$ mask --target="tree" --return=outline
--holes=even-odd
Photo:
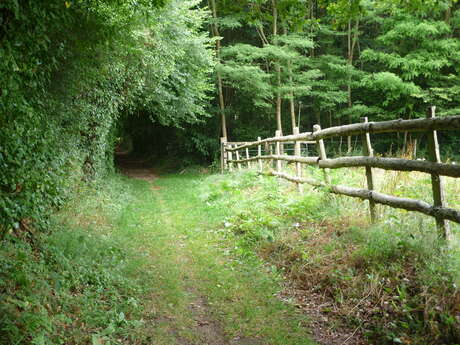
[[[215,0],[209,0],[208,2],[211,10],[214,21],[210,23],[212,30],[213,34],[215,38],[215,42],[216,48],[215,47],[217,61],[220,63],[220,54],[221,48],[219,28],[216,2]],[[220,70],[216,69],[217,84],[219,101],[219,105],[221,117],[222,135],[226,141],[227,137],[227,129],[225,113],[225,107],[223,91],[222,78]]]

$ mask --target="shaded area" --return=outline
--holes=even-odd
[[[149,159],[147,158],[137,157],[126,152],[117,152],[115,156],[115,162],[117,167],[121,173],[131,178],[140,179],[148,181],[152,181],[158,178],[154,170],[149,163]]]
[[[117,154],[121,153],[125,153],[150,159],[156,166],[161,165],[161,161],[168,160],[172,168],[179,169],[192,165],[207,165],[217,158],[219,147],[219,133],[205,124],[184,124],[179,128],[173,124],[162,124],[158,122],[154,122],[149,114],[141,113],[137,115],[121,117],[118,124],[117,145]]]

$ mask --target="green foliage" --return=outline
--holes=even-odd
[[[116,215],[118,210],[126,206],[132,199],[131,190],[126,188],[118,190],[107,184],[102,190],[84,189],[91,197],[80,195],[79,201],[72,204],[73,209],[53,218],[50,226],[54,231],[37,235],[34,241],[30,242],[19,234],[10,234],[1,242],[0,261],[0,323],[2,327],[0,331],[0,342],[6,344],[54,344],[99,343],[103,342],[120,343],[120,338],[131,342],[143,324],[142,315],[144,307],[141,296],[149,289],[145,276],[145,262],[139,254],[132,251],[119,241],[113,233],[113,225],[100,221],[100,219],[108,220]],[[111,236],[104,235],[105,227],[111,227]],[[84,229],[74,223],[84,222],[88,227]],[[142,280],[136,272],[142,272]]]
[[[285,99],[309,95],[317,80],[323,76],[320,70],[311,68],[311,60],[302,54],[305,50],[313,47],[313,42],[309,38],[294,34],[274,37],[274,44],[266,44],[262,47],[246,44],[238,44],[227,47],[222,51],[223,63],[219,68],[223,75],[225,81],[230,85],[242,90],[246,93],[253,95],[252,99],[255,105],[269,107],[275,95],[279,94]],[[278,76],[275,69],[280,68],[280,76],[281,84],[278,83]]]
[[[455,318],[459,294],[458,285],[460,281],[458,242],[453,241],[451,249],[440,244],[434,223],[425,217],[392,209],[382,211],[380,222],[370,226],[365,220],[367,210],[364,203],[358,207],[354,199],[337,197],[307,186],[303,195],[298,194],[294,185],[268,177],[261,177],[250,171],[227,176],[210,177],[206,191],[202,196],[212,209],[231,209],[231,214],[223,223],[224,231],[236,237],[238,252],[249,257],[254,251],[270,264],[276,265],[291,282],[306,294],[321,292],[328,302],[334,304],[338,311],[327,315],[329,322],[340,323],[344,321],[350,327],[362,327],[367,340],[375,344],[413,343],[422,344],[454,344],[460,334],[459,322]],[[332,176],[335,184],[356,184],[362,173],[352,172]],[[412,179],[410,183],[403,183],[405,195],[418,195],[421,181]]]
[[[210,39],[200,31],[207,12],[195,8],[200,1],[194,0],[192,1],[174,1],[155,17],[155,21],[151,22],[147,30],[138,33],[143,39],[143,43],[151,48],[145,50],[141,60],[143,67],[143,80],[145,84],[143,88],[141,97],[137,97],[136,111],[142,110],[150,114],[151,119],[165,125],[178,127],[182,124],[199,122],[206,113],[205,105],[208,98],[207,94],[212,88],[209,78],[214,63],[210,51]]]
[[[0,235],[12,229],[25,229],[32,221],[44,221],[47,214],[65,200],[74,182],[82,178],[88,180],[97,179],[111,171],[118,119],[123,114],[146,113],[159,122],[178,126],[183,123],[197,122],[205,112],[204,106],[210,85],[208,78],[213,63],[208,39],[200,32],[205,12],[196,8],[197,1],[139,1],[135,2],[103,1],[61,1],[55,0],[43,2],[7,0],[0,5],[0,127]]]
[[[361,58],[365,61],[377,64],[380,68],[384,68],[388,72],[379,72],[381,77],[372,82],[368,79],[363,81],[363,86],[385,93],[386,98],[381,102],[382,106],[391,112],[397,112],[401,115],[414,113],[418,116],[423,116],[427,104],[436,104],[443,112],[454,113],[458,111],[458,106],[454,100],[458,95],[458,75],[457,71],[460,58],[458,54],[460,42],[458,38],[452,37],[452,27],[444,21],[427,20],[406,14],[401,15],[386,19],[383,25],[384,31],[376,40],[382,45],[382,49],[368,49],[362,52]],[[391,78],[389,73],[395,74]],[[390,93],[388,88],[393,88]]]
[[[436,105],[439,116],[460,114],[459,74],[460,58],[460,3],[454,0],[437,1],[405,0],[322,0],[300,1],[291,0],[261,1],[239,1],[217,0],[217,22],[221,22],[222,63],[219,67],[223,78],[225,111],[230,140],[252,140],[258,136],[272,136],[275,129],[275,99],[278,93],[284,98],[281,107],[283,128],[290,128],[292,113],[299,117],[301,130],[310,132],[313,125],[331,126],[358,121],[361,116],[367,116],[372,120],[424,117],[428,106]],[[288,101],[294,99],[294,108]],[[281,74],[278,82],[278,67]],[[212,120],[209,125],[218,124]]]
[[[421,90],[416,85],[411,82],[404,82],[400,77],[393,73],[389,72],[380,72],[364,77],[361,81],[362,86],[375,93],[376,94],[385,95],[384,100],[381,105],[383,106],[394,105],[398,107],[394,110],[396,117],[401,115],[412,108],[415,101],[414,99],[421,96]]]

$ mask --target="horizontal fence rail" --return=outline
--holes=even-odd
[[[415,171],[452,177],[460,178],[460,165],[441,163],[419,160],[413,160],[397,158],[386,158],[374,157],[358,156],[356,157],[344,157],[333,159],[328,159],[317,162],[320,168],[330,168],[332,169],[348,167],[365,167],[378,168],[387,170],[404,171]]]
[[[357,198],[369,201],[371,220],[376,221],[375,205],[380,204],[402,209],[419,212],[435,218],[441,236],[447,239],[450,235],[450,229],[447,220],[460,223],[460,210],[447,207],[445,202],[443,180],[442,175],[460,179],[460,165],[441,162],[437,137],[437,130],[460,130],[460,115],[440,118],[435,118],[435,107],[431,107],[425,119],[396,120],[377,122],[368,122],[366,117],[359,123],[322,129],[317,124],[313,128],[313,132],[299,133],[298,127],[294,129],[294,134],[282,136],[278,130],[275,137],[263,139],[259,138],[253,142],[228,142],[222,137],[221,144],[221,160],[222,170],[241,170],[244,163],[249,168],[257,166],[259,172],[264,173],[264,166],[263,161],[270,161],[275,168],[267,174],[296,183],[301,192],[303,184],[309,184],[316,187],[320,187],[331,193]],[[433,205],[420,200],[398,197],[375,191],[373,168],[397,171],[415,171],[430,174],[432,182]],[[421,160],[394,158],[374,157],[370,134],[392,132],[428,132],[428,152],[427,159]],[[326,153],[324,139],[357,135],[363,138],[363,156],[357,156],[328,159]],[[366,171],[367,189],[350,187],[331,184],[328,170],[332,169],[364,167]],[[302,165],[318,166],[323,172],[323,181],[302,176]],[[282,162],[295,163],[296,177],[282,171]],[[317,156],[308,156],[308,145],[314,145]],[[295,148],[285,149],[286,144],[293,144]],[[302,144],[306,147],[306,156],[302,154]],[[250,154],[257,150],[257,155]],[[286,154],[289,150],[293,155]]]
[[[316,143],[316,140],[342,136],[351,136],[362,135],[367,133],[372,134],[395,132],[414,132],[440,130],[460,130],[460,115],[442,118],[433,118],[405,120],[400,119],[380,122],[370,122],[353,124],[327,128],[316,132],[307,132],[296,135],[291,135],[269,138],[253,142],[239,142],[240,146],[231,147],[226,150],[230,151],[235,151],[267,143],[282,142],[291,142],[302,141],[313,144]]]

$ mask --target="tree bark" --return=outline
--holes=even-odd
[[[295,129],[297,126],[296,122],[295,107],[295,102],[293,90],[289,92],[289,97],[290,113],[291,121],[292,133],[294,134]],[[288,69],[289,81],[290,87],[293,87],[292,65],[292,63],[289,59],[288,64]],[[286,27],[284,27],[283,30],[283,34],[286,35],[288,34]]]
[[[311,38],[313,41],[314,43],[314,37],[316,37],[312,34],[314,33],[313,26],[313,22],[315,18],[314,7],[314,0],[310,0],[309,3],[309,9],[310,27],[310,32]],[[314,58],[315,56],[315,51],[314,44],[310,52],[310,57]]]
[[[279,130],[281,135],[283,135],[282,127],[281,114],[281,110],[282,102],[281,95],[279,89],[281,85],[281,69],[278,63],[275,61],[276,66],[275,67],[276,72],[277,84],[278,89],[276,93],[276,116],[277,130]],[[275,40],[278,33],[278,18],[277,5],[276,0],[272,0],[273,28],[273,40]]]
[[[351,69],[352,65],[353,67],[354,53],[355,48],[358,37],[359,22],[359,18],[357,18],[356,21],[353,36],[352,33],[352,19],[349,19],[348,24],[347,38],[348,48],[348,64]],[[347,87],[348,101],[348,106],[350,109],[353,105],[352,98],[351,77],[349,74],[348,79]],[[347,139],[347,151],[349,154],[352,150],[352,139],[350,135]],[[350,125],[352,123],[351,114],[348,114],[348,121]]]
[[[221,117],[221,121],[222,137],[228,139],[227,132],[227,128],[225,112],[225,105],[223,91],[221,72],[217,70],[216,74],[217,76],[217,83],[219,102],[219,108]],[[217,10],[215,0],[209,0],[209,5],[211,9],[212,13],[214,19],[217,19]],[[217,39],[215,48],[216,52],[216,58],[220,64],[220,54],[221,46],[220,41],[221,40]],[[219,37],[220,36],[219,32],[218,23],[213,23],[212,26],[212,30],[215,37]]]

